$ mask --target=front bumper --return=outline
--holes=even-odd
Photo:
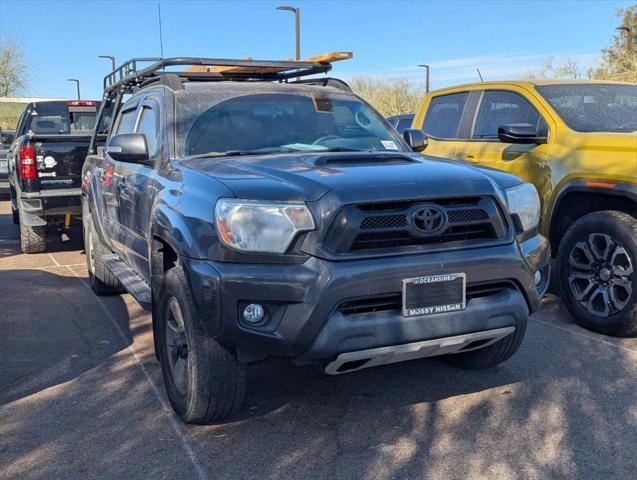
[[[237,264],[182,258],[204,325],[209,334],[228,344],[236,345],[242,359],[259,359],[268,356],[292,356],[300,362],[311,362],[333,358],[341,353],[465,334],[508,327],[521,328],[530,314],[538,308],[540,299],[545,289],[543,281],[537,288],[532,276],[539,269],[548,278],[549,247],[545,238],[538,236],[524,242],[485,248],[340,262],[332,262],[312,257],[300,265]],[[463,311],[407,318],[397,311],[345,315],[337,308],[342,302],[353,299],[380,296],[400,292],[403,278],[453,273],[466,273],[467,285],[507,284],[495,294],[470,300]],[[261,303],[267,311],[266,319],[258,326],[247,325],[240,317],[241,312],[248,303]]]

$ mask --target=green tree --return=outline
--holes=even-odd
[[[602,49],[600,66],[589,70],[588,74],[590,78],[602,80],[610,80],[623,81],[637,83],[637,34],[637,3],[625,9],[618,10],[618,16],[621,20],[620,26],[625,29],[618,30],[614,36],[609,47]]]
[[[13,95],[22,91],[28,86],[29,67],[25,60],[21,45],[15,40],[6,37],[0,40],[0,97]]]

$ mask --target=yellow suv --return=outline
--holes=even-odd
[[[450,158],[510,172],[535,185],[542,205],[541,232],[550,238],[553,251],[557,256],[557,274],[564,301],[576,320],[587,328],[610,335],[631,336],[637,333],[637,85],[624,83],[552,80],[548,81],[512,81],[475,83],[434,91],[427,94],[413,122],[413,127],[426,133],[429,141],[422,153],[430,156]]]

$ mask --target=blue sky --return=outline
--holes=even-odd
[[[617,0],[543,1],[306,1],[297,0],[267,1],[161,1],[165,55],[277,59],[293,58],[293,14],[275,10],[276,5],[295,5],[301,8],[302,56],[337,50],[352,50],[355,59],[334,65],[333,74],[347,79],[357,75],[406,78],[414,82],[420,82],[424,73],[414,65],[431,63],[432,86],[439,87],[478,79],[474,69],[479,67],[485,79],[516,78],[539,67],[545,59],[552,57],[557,64],[565,57],[571,57],[585,69],[595,63],[601,49],[608,44],[618,22],[615,11],[634,2]],[[160,56],[156,0],[110,1],[0,0],[0,38],[15,38],[22,43],[33,72],[26,95],[74,98],[75,86],[64,80],[72,77],[81,79],[83,98],[100,98],[103,78],[110,64],[96,56],[102,54],[111,54],[122,60],[132,57]]]

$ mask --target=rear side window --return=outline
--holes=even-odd
[[[482,98],[474,128],[472,139],[483,139],[498,140],[498,127],[504,125],[525,123],[535,126],[540,134],[545,135],[547,132],[547,127],[544,121],[532,104],[522,96],[516,93],[507,91],[485,91]]]
[[[144,106],[142,109],[140,120],[138,127],[137,132],[145,135],[148,146],[148,150],[151,156],[154,156],[156,150],[158,133],[157,130],[157,124],[154,111],[149,106]]]
[[[136,116],[136,109],[131,109],[123,112],[119,121],[116,132],[117,134],[132,133],[134,129]]]
[[[401,133],[406,129],[410,128],[412,123],[412,118],[404,118],[400,120],[399,121],[396,127],[395,127],[398,132]]]
[[[43,135],[84,133],[92,131],[96,120],[96,106],[90,106],[70,107],[65,103],[53,102],[55,103],[36,103],[27,115],[26,124],[26,131],[30,130],[37,134]]]
[[[424,124],[423,129],[427,135],[435,138],[448,139],[453,139],[458,138],[458,132],[463,110],[469,96],[469,92],[463,92],[435,97],[431,100]]]

